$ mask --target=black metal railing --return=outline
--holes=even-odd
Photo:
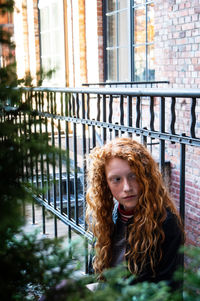
[[[39,127],[36,126],[28,129],[34,132],[47,133],[50,139],[50,144],[67,153],[65,157],[61,152],[52,158],[42,155],[35,160],[35,170],[25,170],[26,179],[34,183],[39,188],[47,187],[46,192],[36,195],[35,199],[43,206],[43,230],[45,234],[45,209],[51,211],[55,217],[54,221],[55,237],[57,233],[57,218],[64,222],[68,227],[68,234],[70,238],[72,230],[84,236],[89,240],[93,237],[87,230],[85,222],[85,200],[86,186],[87,156],[92,148],[118,136],[126,135],[130,136],[146,145],[158,162],[164,177],[166,177],[166,160],[173,164],[179,178],[179,182],[176,186],[177,196],[177,205],[184,221],[185,217],[185,188],[187,181],[186,167],[190,162],[195,148],[200,148],[200,114],[199,110],[200,104],[200,91],[196,89],[190,90],[169,89],[109,88],[82,88],[78,89],[64,88],[24,88],[24,98],[28,100],[35,111],[34,118],[43,120]],[[34,221],[34,204],[33,206],[33,223]],[[86,257],[86,273],[87,271],[87,255]]]

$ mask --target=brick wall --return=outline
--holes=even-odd
[[[34,25],[35,39],[35,43],[36,59],[36,71],[38,72],[40,69],[40,35],[39,30],[38,13],[38,0],[33,0],[34,17]]]
[[[98,51],[99,69],[99,82],[103,82],[104,80],[104,66],[103,49],[103,25],[102,8],[102,0],[97,0],[97,21],[98,39]]]
[[[0,67],[3,67],[8,65],[8,64],[13,62],[15,58],[15,54],[14,49],[12,49],[6,44],[0,44]],[[13,23],[13,18],[11,13],[7,12],[5,14],[1,14],[1,11],[0,14],[0,23],[2,27],[2,29],[5,33],[7,32],[13,35],[14,28]]]
[[[24,55],[25,65],[25,71],[27,74],[30,70],[29,54],[28,37],[28,29],[27,12],[27,2],[28,1],[24,0],[22,2],[22,11],[23,25],[23,29],[24,45],[24,49],[25,57]]]
[[[155,56],[156,62],[155,66],[156,70],[155,73],[157,79],[170,81],[170,86],[176,88],[200,88],[200,82],[200,0],[189,1],[183,0],[159,0],[155,2]],[[186,192],[185,196],[186,210],[186,216],[185,220],[186,226],[187,242],[196,245],[200,245],[200,180],[200,148],[186,147]],[[171,172],[171,192],[174,199],[178,202],[179,198],[180,180],[180,145],[168,145],[166,157],[170,160],[172,169]],[[178,131],[188,132],[190,125],[190,116],[188,108],[188,103],[184,99],[178,103],[180,110],[176,117],[179,127]],[[197,108],[196,112],[198,112],[200,107],[200,103],[197,102]]]
[[[162,80],[169,80],[172,86],[172,87],[185,88],[196,88],[200,87],[200,11],[200,1],[198,0],[189,1],[185,0],[159,0],[155,2],[155,38],[156,78]]]
[[[87,81],[87,67],[86,48],[86,32],[85,13],[85,0],[80,0],[78,1],[79,7],[79,39],[80,57],[80,79],[81,83],[86,83]]]

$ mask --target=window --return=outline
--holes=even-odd
[[[141,0],[106,0],[105,12],[106,20],[106,54],[107,70],[106,79],[109,81],[141,81],[154,80],[155,76],[154,65],[154,6],[153,1]]]
[[[51,80],[44,81],[44,85],[54,85],[61,86],[65,85],[65,70],[64,37],[64,21],[62,17],[63,15],[63,0],[40,0],[38,5],[40,12],[40,27],[41,49],[41,59],[42,67],[44,71],[55,70]]]

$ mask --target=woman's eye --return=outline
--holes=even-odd
[[[136,178],[135,174],[130,174],[129,178],[132,179],[136,179]]]
[[[113,183],[118,183],[120,181],[120,177],[117,177],[112,179]]]

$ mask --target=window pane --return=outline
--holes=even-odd
[[[59,85],[65,81],[65,58],[64,49],[63,14],[62,0],[57,0],[55,1],[49,1],[45,2],[46,6],[41,7],[40,11],[41,33],[40,31],[41,39],[41,55],[42,67],[47,71],[55,67],[56,71],[53,75],[53,77],[51,80],[47,80],[48,85]]]
[[[116,49],[111,49],[113,50],[108,50],[107,53],[108,63],[107,61],[108,65],[107,63],[108,69],[108,80],[112,81],[116,81],[117,79],[117,60]]]
[[[134,43],[136,44],[141,43],[145,43],[146,41],[146,21],[145,12],[145,8],[143,5],[142,8],[135,9],[134,26]]]
[[[154,40],[154,5],[152,2],[151,4],[147,6],[147,27],[148,33],[147,31],[148,37],[148,42],[153,42]]]
[[[116,15],[112,15],[107,17],[107,47],[111,47],[116,46],[117,43],[116,38],[117,38],[116,33]]]
[[[52,11],[53,13],[51,15],[52,21],[51,19],[51,24],[52,28],[55,28],[59,26],[60,24],[60,20],[62,20],[61,17],[59,13],[60,13],[59,11],[59,7],[57,3],[52,3]]]
[[[125,0],[118,0],[118,9],[123,9],[128,7],[128,3],[127,2],[129,1]]]
[[[135,47],[135,62],[134,60],[135,68],[135,80],[137,81],[141,81],[146,79],[146,59],[145,46],[141,46],[139,47]]]
[[[42,59],[42,67],[45,72],[47,72],[52,68],[52,64],[51,59],[50,57],[46,57]]]
[[[154,45],[149,45],[148,48],[148,80],[155,80],[155,60],[154,49]]]
[[[51,53],[51,47],[50,40],[50,36],[49,32],[45,32],[47,33],[41,34],[41,51],[42,57],[44,54],[44,56],[52,54]]]
[[[128,34],[129,36],[128,24],[127,19],[128,21],[128,14],[127,10],[120,12],[119,15],[119,41],[118,45],[121,46],[127,46],[128,44]]]
[[[116,10],[116,1],[118,0],[107,0],[107,12],[114,11]]]
[[[125,48],[120,48],[119,51],[119,80],[122,81],[128,81],[129,79],[129,62],[128,58],[129,58],[128,48],[127,47]]]
[[[49,28],[49,8],[47,7],[45,7],[41,9],[40,12],[40,29],[41,31],[48,30]]]
[[[53,55],[57,55],[61,53],[61,51],[63,48],[63,39],[64,39],[63,35],[60,34],[60,31],[56,30],[55,30],[51,33],[52,35],[52,49]]]

